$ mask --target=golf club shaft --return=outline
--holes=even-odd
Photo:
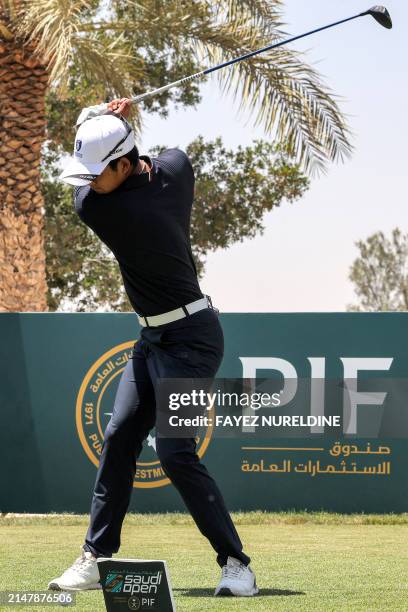
[[[366,14],[367,13],[361,13],[351,17],[323,26],[313,30],[264,47],[230,60],[183,78],[164,86],[137,96],[132,97],[131,102],[136,103],[142,101],[147,98],[158,95],[174,87],[179,86],[193,80],[201,78],[220,69],[244,60],[269,50],[277,48],[297,40],[355,19]]]

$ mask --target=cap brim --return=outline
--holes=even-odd
[[[59,179],[64,182],[76,186],[80,186],[89,185],[96,177],[100,175],[108,164],[110,160],[96,164],[85,164],[73,158],[65,170],[60,174]]]

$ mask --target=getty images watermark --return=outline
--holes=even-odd
[[[185,417],[185,416],[169,415],[169,425],[173,427],[208,426],[225,427],[298,427],[325,426],[336,427],[341,426],[340,415],[329,416],[269,414],[212,414],[216,405],[220,409],[236,410],[238,408],[245,408],[256,412],[262,408],[279,407],[281,403],[281,393],[253,392],[248,393],[224,392],[219,391],[213,392],[208,392],[203,389],[192,389],[190,393],[186,392],[174,392],[169,394],[169,411],[177,411],[183,407],[204,409],[208,414]]]
[[[379,437],[384,436],[400,438],[408,437],[408,412],[405,408],[408,398],[408,379],[372,378],[362,381],[358,389],[355,380],[299,379],[294,380],[270,379],[161,379],[157,397],[157,435],[165,437],[192,437],[200,429],[211,429],[211,436],[222,437],[306,437],[318,434],[327,436],[344,435],[364,437]]]

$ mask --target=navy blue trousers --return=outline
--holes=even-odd
[[[130,502],[137,461],[142,449],[142,444],[155,424],[156,416],[155,390],[161,378],[186,378],[191,377],[212,379],[216,374],[224,355],[224,338],[217,312],[211,309],[205,309],[178,321],[156,327],[144,328],[122,375],[116,395],[112,416],[107,426],[91,505],[90,524],[86,537],[84,548],[97,556],[110,556],[119,550],[121,529]],[[163,470],[180,494],[200,531],[210,542],[217,554],[217,561],[221,566],[225,564],[228,556],[233,556],[247,565],[251,559],[242,552],[242,545],[218,487],[196,453],[196,443],[194,438],[178,438],[156,437],[156,450]]]

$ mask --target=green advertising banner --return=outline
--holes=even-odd
[[[347,429],[342,439],[318,429],[304,437],[257,437],[256,430],[250,435],[228,437],[216,434],[213,427],[208,427],[198,441],[198,453],[219,484],[231,510],[321,509],[340,512],[408,512],[408,447],[403,424],[397,436],[395,423],[388,436],[373,436],[356,437],[355,426],[359,413],[375,425],[380,406],[386,413],[392,393],[387,392],[387,381],[406,381],[408,360],[408,313],[375,313],[239,314],[220,314],[225,337],[225,356],[217,377],[228,379],[268,378],[272,372],[302,388],[308,380],[303,398],[311,414],[324,413],[331,393],[324,393],[326,379],[340,381],[354,400],[340,407]],[[139,334],[139,326],[135,314],[0,313],[0,408],[1,412],[0,445],[1,459],[0,512],[88,512],[105,428],[109,420],[119,379]],[[138,463],[130,511],[155,512],[184,510],[183,503],[162,470],[155,451],[155,434],[151,432]],[[399,401],[401,419],[407,418],[408,402],[401,386]]]

